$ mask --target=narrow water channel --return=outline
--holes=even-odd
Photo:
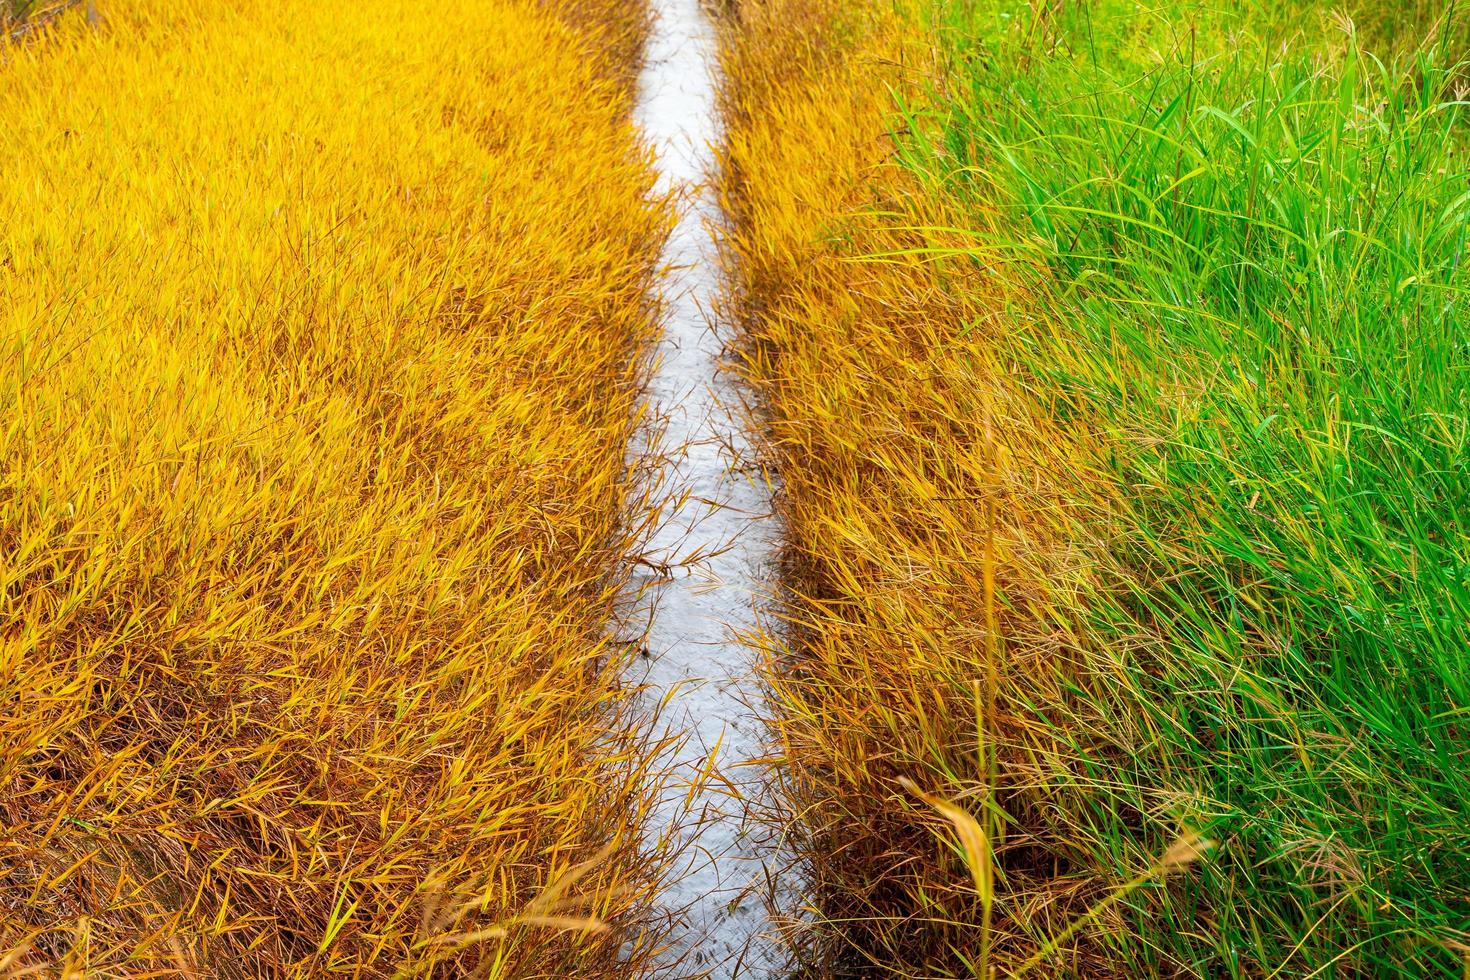
[[[743,826],[741,796],[754,788],[762,746],[753,660],[735,636],[754,627],[760,596],[768,594],[777,539],[768,486],[752,459],[732,380],[720,372],[721,345],[710,321],[721,285],[715,229],[719,210],[708,185],[717,138],[717,48],[714,30],[698,0],[653,0],[657,19],[640,82],[636,119],[658,153],[662,186],[681,195],[680,221],[666,245],[665,328],[649,398],[653,412],[667,422],[656,450],[668,458],[660,493],[667,513],[648,555],[651,565],[670,565],[668,576],[647,568],[642,584],[651,615],[645,663],[649,698],[664,702],[663,723],[683,741],[675,763],[680,775],[670,787],[652,834],[681,822],[687,852],[663,901],[679,918],[678,944],[670,956],[683,956],[683,975],[707,974],[714,980],[766,976],[775,960],[763,902],[766,842]],[[692,792],[712,753],[720,774]]]

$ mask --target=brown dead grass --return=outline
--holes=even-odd
[[[939,261],[936,254],[971,243],[958,234],[931,230],[960,225],[893,160],[894,95],[921,100],[936,68],[936,53],[909,10],[822,0],[745,0],[726,18],[727,142],[723,196],[732,219],[731,254],[745,378],[759,397],[766,448],[781,477],[780,512],[788,532],[786,626],[765,661],[780,759],[775,813],[810,872],[816,919],[794,929],[804,969],[812,977],[1004,975],[1102,894],[1098,881],[1046,845],[1055,810],[1036,788],[1052,775],[1057,733],[1040,729],[1033,709],[1061,701],[1073,643],[1051,612],[1057,600],[1089,575],[1091,545],[1062,533],[1061,512],[1088,504],[1058,474],[1074,474],[1086,448],[1019,392],[984,340],[1019,316],[1034,316],[1025,296],[977,262]]]
[[[574,29],[584,40],[585,49],[594,60],[600,75],[618,82],[630,97],[634,95],[636,83],[644,61],[644,54],[653,19],[651,6],[642,0],[539,0],[542,6]]]

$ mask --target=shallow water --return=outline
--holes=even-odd
[[[740,793],[754,789],[763,736],[755,711],[759,694],[751,653],[735,636],[754,629],[758,604],[772,577],[777,531],[770,513],[770,488],[752,458],[733,381],[720,372],[721,345],[709,321],[721,287],[716,240],[718,207],[706,182],[713,169],[712,145],[718,141],[716,41],[712,27],[696,0],[653,0],[657,18],[640,81],[636,120],[659,155],[662,187],[682,195],[681,219],[665,248],[667,308],[658,366],[648,394],[653,413],[667,421],[656,448],[668,457],[660,493],[671,512],[651,542],[647,559],[672,566],[668,580],[648,569],[640,582],[651,617],[645,678],[651,699],[667,698],[662,717],[670,732],[686,738],[674,761],[679,771],[650,834],[667,833],[673,825],[688,848],[663,902],[679,919],[678,943],[671,956],[685,956],[683,974],[752,978],[768,975],[775,960],[772,944],[760,938],[771,930],[762,900],[765,878],[762,856],[770,853],[761,833],[744,833]],[[686,797],[714,746],[721,778]]]

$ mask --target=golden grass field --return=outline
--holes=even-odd
[[[627,64],[647,23],[641,5],[294,0],[267,8],[234,0],[145,0],[107,5],[95,31],[74,11],[0,61],[0,389],[0,579],[0,972],[7,976],[635,976],[657,942],[642,915],[662,868],[638,838],[653,784],[644,734],[604,635],[639,517],[624,459],[653,325],[647,294],[668,220],[630,123]]]

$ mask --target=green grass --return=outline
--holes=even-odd
[[[46,20],[53,15],[76,4],[80,0],[0,0],[0,29],[7,25],[21,33],[35,26],[36,22]],[[88,11],[92,11],[92,6],[88,5]]]
[[[1026,300],[1002,346],[1034,398],[1103,446],[1082,483],[1108,483],[1115,503],[1103,511],[1078,503],[1076,534],[1108,542],[1093,588],[1058,609],[1059,625],[1086,654],[1066,679],[1072,698],[1031,707],[1050,734],[1056,774],[1042,792],[1063,817],[1048,847],[1065,867],[1118,875],[1187,823],[1219,843],[1192,873],[1132,891],[1087,938],[1130,975],[1435,977],[1461,974],[1470,942],[1470,346],[1466,244],[1470,183],[1456,56],[1460,19],[1410,2],[1397,18],[1379,12],[1362,42],[1310,7],[1143,8],[1116,0],[1048,6],[981,0],[942,9],[952,62],[937,139],[906,148],[911,164],[973,209],[977,258],[1024,280]]]

